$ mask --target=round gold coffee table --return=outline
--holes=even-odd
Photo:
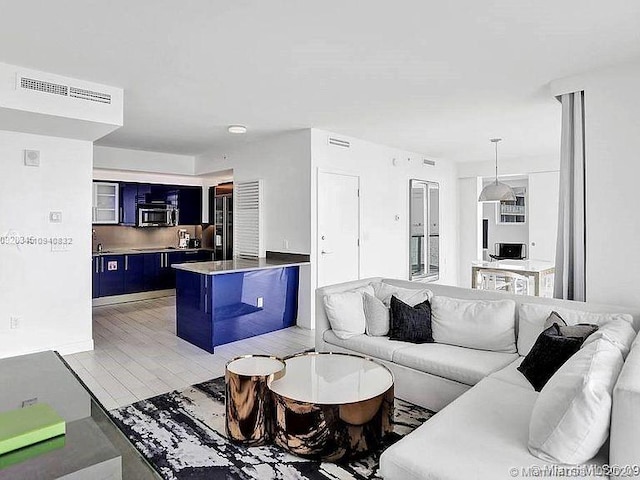
[[[231,360],[226,366],[225,370],[226,402],[226,432],[229,439],[247,446],[263,445],[271,440],[273,432],[273,397],[267,386],[268,381],[279,378],[284,374],[285,368],[284,361],[276,357],[257,355],[248,355]]]
[[[286,358],[286,375],[268,380],[268,385],[274,396],[276,418],[274,428],[274,440],[276,444],[296,455],[328,461],[356,458],[379,446],[384,436],[392,431],[394,392],[393,376],[387,368],[370,359],[355,355],[336,353],[305,353]]]

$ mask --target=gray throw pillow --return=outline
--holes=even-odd
[[[559,327],[559,333],[565,337],[577,338],[584,342],[590,335],[598,330],[598,325],[581,323],[573,325],[568,325],[564,319],[556,311],[552,311],[545,323],[544,328],[546,330],[555,324]]]
[[[368,336],[385,336],[389,334],[390,320],[389,310],[381,300],[367,293],[363,293],[363,298],[364,310],[366,322],[366,327],[365,331]]]

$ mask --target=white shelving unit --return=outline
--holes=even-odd
[[[516,187],[513,189],[516,196],[516,201],[501,201],[496,204],[496,223],[500,225],[510,225],[514,224],[521,225],[526,223],[527,217],[527,204],[526,187]]]

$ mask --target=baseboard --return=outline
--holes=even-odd
[[[88,341],[73,343],[60,346],[53,349],[62,355],[68,355],[82,352],[86,351],[90,351],[94,349],[94,340],[88,340]]]
[[[175,296],[175,289],[167,289],[165,290],[161,290],[113,296],[96,298],[92,300],[92,306],[100,306],[124,303],[135,301],[146,300],[171,296]]]

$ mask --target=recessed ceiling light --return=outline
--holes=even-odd
[[[228,128],[228,132],[234,134],[243,134],[247,132],[247,127],[242,125],[230,125]]]

